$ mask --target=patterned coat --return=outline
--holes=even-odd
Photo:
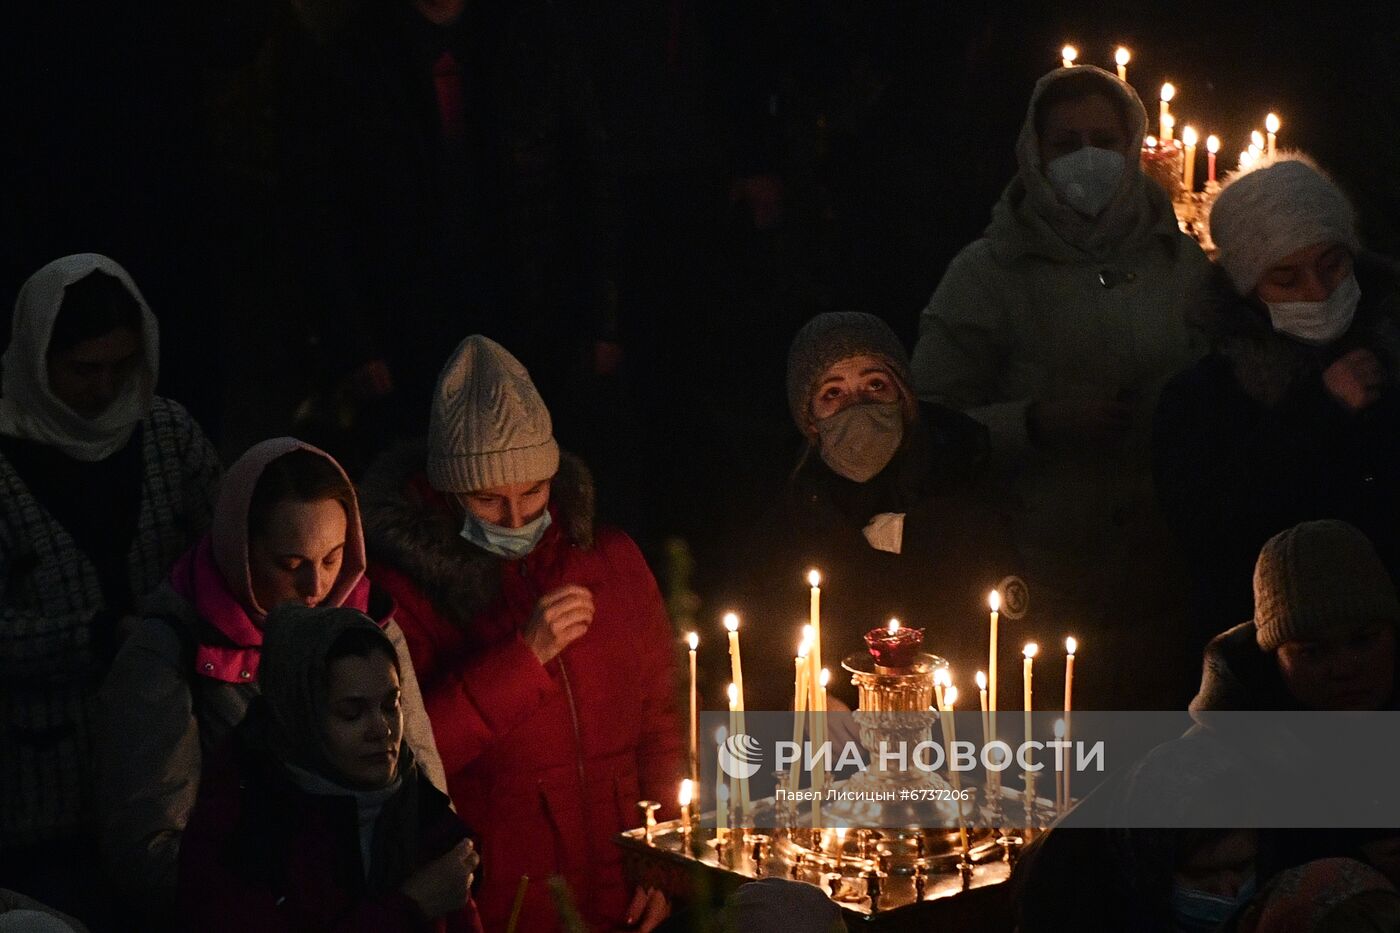
[[[5,686],[0,692],[0,847],[25,845],[58,838],[81,831],[92,818],[91,727],[96,691],[110,659],[101,644],[113,634],[100,629],[117,623],[106,610],[97,570],[61,524],[39,503],[8,460],[0,454],[0,680]],[[208,527],[221,470],[216,453],[199,427],[178,403],[157,397],[140,430],[143,462],[142,500],[137,528],[127,559],[132,594],[139,600],[163,580],[176,558]]]

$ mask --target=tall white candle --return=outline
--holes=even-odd
[[[690,779],[693,785],[698,785],[698,706],[697,665],[698,633],[690,632],[687,637],[689,649],[689,738],[690,754],[689,763]]]
[[[1276,139],[1280,126],[1280,121],[1278,116],[1273,113],[1269,113],[1266,117],[1265,125],[1267,133],[1267,153],[1268,157],[1273,158],[1276,153]]]
[[[1163,84],[1160,94],[1159,136],[1163,142],[1170,142],[1172,138],[1172,121],[1170,113],[1170,103],[1174,97],[1176,89],[1168,82]]]

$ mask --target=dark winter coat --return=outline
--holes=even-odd
[[[625,886],[615,834],[642,822],[638,800],[674,801],[682,768],[684,730],[675,712],[675,656],[677,644],[656,584],[636,545],[617,529],[593,527],[593,483],[582,463],[565,455],[551,490],[552,525],[534,551],[520,561],[504,561],[477,548],[459,536],[460,521],[425,479],[423,446],[408,445],[381,458],[360,488],[372,574],[393,594],[458,812],[478,834],[484,872],[477,902],[486,928],[503,930],[521,875],[531,876],[519,929],[523,933],[554,931],[559,921],[542,880],[562,874],[589,925],[606,928],[621,923],[631,893]],[[592,592],[597,612],[591,627],[559,656],[543,667],[520,636],[540,596],[565,584],[582,585]]]
[[[265,746],[257,713],[251,715],[206,769],[180,852],[179,913],[181,928],[200,933],[260,931],[271,933],[470,933],[481,930],[473,905],[433,922],[424,919],[416,904],[398,889],[417,869],[447,852],[468,835],[465,825],[452,813],[448,799],[416,766],[410,751],[403,756],[401,789],[386,801],[376,821],[368,870],[362,862],[356,798],[309,793],[297,785]]]
[[[117,622],[135,606],[115,604],[98,565],[29,487],[9,459],[0,454],[0,683],[0,848],[54,840],[89,829],[94,815],[94,784],[91,770],[99,685],[120,640]],[[141,600],[160,584],[177,558],[209,525],[221,470],[215,451],[198,426],[178,403],[157,397],[129,443],[136,446],[139,506],[132,535],[120,558],[127,600]]]
[[[1192,636],[1200,642],[1252,615],[1252,573],[1261,546],[1273,535],[1306,520],[1333,518],[1356,524],[1372,541],[1392,575],[1400,574],[1400,273],[1385,261],[1360,257],[1355,269],[1363,294],[1352,326],[1345,336],[1326,348],[1311,348],[1271,330],[1265,309],[1245,299],[1215,309],[1207,324],[1218,342],[1215,352],[1174,379],[1163,392],[1155,417],[1154,472],[1161,503],[1192,569],[1194,613]],[[1359,414],[1350,413],[1328,395],[1320,378],[1325,367],[1355,348],[1371,348],[1391,377],[1378,402]]]
[[[744,678],[747,709],[791,709],[793,659],[808,610],[807,572],[814,567],[822,574],[823,665],[833,671],[832,692],[853,705],[855,697],[839,664],[848,654],[866,651],[863,634],[895,617],[908,626],[925,628],[925,650],[949,658],[957,669],[967,673],[986,666],[986,601],[988,592],[1017,567],[997,511],[978,496],[976,482],[986,463],[987,430],[969,417],[938,405],[920,404],[920,421],[906,430],[906,442],[882,472],[863,484],[835,474],[812,449],[749,539],[738,545],[727,601],[747,620],[741,632],[744,664],[758,675]],[[905,513],[903,539],[899,554],[874,548],[862,531],[878,513]],[[723,671],[715,669],[705,699],[722,704],[730,670],[722,651]]]

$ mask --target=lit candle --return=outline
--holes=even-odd
[[[989,595],[988,600],[990,611],[990,627],[989,650],[988,685],[989,710],[994,714],[997,709],[997,682],[998,626],[1001,598],[998,590],[992,590]],[[995,724],[994,716],[991,723]]]
[[[737,711],[743,711],[743,686],[742,669],[738,636],[740,620],[737,614],[731,612],[724,615],[723,620],[724,626],[728,632],[729,652],[731,659],[731,669],[733,686],[737,693]]]
[[[1266,144],[1264,136],[1260,131],[1255,130],[1251,132],[1250,152],[1255,155],[1256,159],[1262,157],[1265,151]]]
[[[1125,47],[1119,46],[1115,53],[1115,60],[1117,67],[1118,76],[1122,81],[1127,82],[1127,66],[1131,57],[1129,50]]]
[[[1075,46],[1066,44],[1061,50],[1062,60],[1062,67],[1069,68],[1073,66],[1078,56],[1078,51]]]
[[[1077,640],[1072,636],[1068,636],[1065,641],[1066,655],[1064,708],[1065,738],[1070,738],[1072,734],[1072,698],[1075,655],[1077,651]],[[1070,803],[1070,775],[1067,768],[1063,777],[1065,805]]]
[[[1278,116],[1273,113],[1269,113],[1266,117],[1265,125],[1267,133],[1267,154],[1269,158],[1274,158],[1276,151],[1276,136],[1281,124]]]
[[[1175,94],[1175,89],[1171,82],[1163,83],[1160,94],[1160,109],[1159,134],[1163,142],[1168,142],[1172,140],[1172,132],[1170,110],[1169,106]]]
[[[1144,138],[1144,146],[1151,150],[1155,150],[1158,145],[1158,139],[1154,136],[1149,135]]]
[[[730,718],[730,729],[732,735],[742,735],[747,734],[741,695],[737,684],[731,683],[728,687]],[[751,803],[748,790],[748,778],[740,777],[735,780],[735,794],[740,812],[747,818],[751,808]]]
[[[1192,126],[1188,125],[1183,129],[1182,138],[1185,148],[1183,167],[1183,184],[1187,193],[1194,192],[1194,171],[1196,148],[1198,137],[1197,132]]]
[[[688,838],[691,832],[691,805],[694,789],[694,782],[688,778],[681,781],[678,799],[681,817],[681,827],[683,835]]]
[[[811,681],[814,696],[810,708],[815,712],[826,712],[825,693],[819,687],[819,679],[815,674],[822,668],[822,654],[820,612],[820,592],[821,574],[814,569],[809,572],[807,577],[810,588],[810,624],[812,628],[810,661],[813,674]]]
[[[1057,754],[1055,758],[1056,766],[1055,801],[1056,813],[1063,813],[1065,806],[1064,783],[1067,773],[1061,764],[1061,755]],[[1062,719],[1057,719],[1054,724],[1053,733],[1056,741],[1064,741],[1066,733],[1066,722]]]
[[[1247,150],[1241,152],[1238,159],[1237,166],[1238,169],[1244,169],[1250,167],[1250,152]]]
[[[1208,152],[1208,183],[1214,183],[1217,179],[1217,154],[1220,148],[1220,141],[1218,137],[1210,134],[1207,138],[1206,145]]]
[[[689,734],[690,756],[690,779],[694,785],[698,785],[698,712],[697,667],[698,633],[690,632],[687,637],[689,649],[689,707],[690,723]]]
[[[939,709],[943,707],[945,687],[951,683],[951,676],[948,668],[940,668],[935,670],[933,680],[936,702]]]
[[[963,811],[958,799],[961,795],[960,776],[953,766],[953,751],[956,743],[955,712],[955,704],[958,697],[958,689],[950,684],[944,692],[941,719],[946,721],[945,730],[946,758],[954,792],[953,799],[958,811],[958,826],[964,858],[970,854],[970,846]]]
[[[809,640],[804,637],[799,646],[795,661],[795,684],[793,741],[799,750],[799,754],[791,764],[788,786],[790,791],[797,792],[802,757],[800,750],[805,733],[809,670],[808,664]]]
[[[717,747],[716,796],[716,840],[722,842],[727,837],[728,811],[730,796],[730,784],[733,779],[728,777],[723,767],[723,756],[725,743],[729,732],[722,726],[716,729],[715,735]]]
[[[1033,661],[1038,652],[1038,644],[1029,641],[1023,648],[1023,681],[1025,742],[1031,741],[1032,735],[1032,719],[1033,701],[1032,697]]]

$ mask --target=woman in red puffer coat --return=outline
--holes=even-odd
[[[395,450],[376,465],[361,487],[373,574],[395,599],[458,812],[477,833],[485,866],[477,899],[486,929],[504,929],[521,876],[530,875],[519,931],[555,931],[560,922],[542,881],[562,874],[590,927],[601,930],[632,922],[651,930],[669,909],[659,894],[627,888],[614,835],[641,822],[638,800],[674,801],[682,769],[683,731],[675,709],[675,639],[656,583],[634,542],[618,530],[594,527],[592,482],[585,466],[557,450],[548,413],[523,367],[507,351],[483,337],[470,337],[458,348],[438,381],[427,448]]]

